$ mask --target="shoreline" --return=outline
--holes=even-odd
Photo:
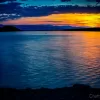
[[[37,89],[33,89],[29,88],[25,89],[21,89],[7,88],[0,88],[0,100],[99,100],[100,98],[100,88],[91,88],[90,86],[81,84],[76,84],[71,87],[58,88],[52,89],[45,88]]]
[[[66,29],[54,29],[56,28],[48,29],[44,28],[46,29],[35,29],[33,28],[29,30],[24,30],[17,28],[14,26],[5,26],[0,28],[0,32],[17,32],[30,31],[98,31],[96,32],[100,31],[100,27],[86,28],[73,28],[71,29],[72,28]]]
[[[31,31],[36,32],[34,31],[38,32],[37,31],[41,32],[42,31],[46,32],[49,31],[47,32],[52,31],[59,31],[57,32],[62,31],[66,32],[68,31],[72,32],[70,31],[75,32],[73,31],[78,32],[100,32],[100,30],[25,30],[21,31],[0,31],[1,32],[26,32]]]

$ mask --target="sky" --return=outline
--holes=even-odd
[[[90,2],[85,1],[87,0],[74,0],[62,2],[64,0],[0,0],[0,24],[7,25],[40,25],[45,25],[47,24],[59,26],[61,25],[66,26],[66,25],[71,26],[94,27],[99,27],[100,25],[100,12],[99,14],[100,8],[98,3],[98,9],[96,6],[96,2],[93,0]],[[87,7],[88,4],[89,6],[90,4],[91,8]],[[78,6],[75,6],[76,5]]]
[[[81,5],[85,5],[90,3],[85,0],[70,0],[72,1],[69,0],[69,2],[65,2],[67,1],[63,2],[63,0],[0,0],[0,3],[4,4],[2,3],[8,3],[13,2],[22,3],[23,6],[29,5],[27,6],[31,5],[34,6],[32,5],[36,6],[40,6],[43,5],[41,6],[45,5],[43,6],[57,5],[70,5],[68,4],[73,5],[77,5],[75,4]],[[95,1],[93,0],[92,1],[90,4],[95,4]]]

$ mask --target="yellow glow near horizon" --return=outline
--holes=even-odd
[[[91,14],[85,13],[80,14],[82,13],[65,13],[63,14],[54,14],[46,16],[38,17],[24,17],[17,19],[4,21],[0,23],[1,24],[5,24],[3,25],[7,24],[14,25],[19,25],[23,24],[28,25],[36,25],[41,24],[46,25],[44,24],[59,25],[66,25],[75,26],[90,27],[100,27],[100,14],[96,14],[92,13]]]

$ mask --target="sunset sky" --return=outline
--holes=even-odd
[[[63,26],[67,26],[84,27],[100,27],[100,8],[98,3],[98,8],[96,8],[96,4],[95,0],[91,2],[87,2],[86,0],[72,0],[68,2],[63,2],[60,0],[0,0],[0,24],[7,25],[48,25]],[[87,7],[88,4],[89,6],[90,4],[91,8]],[[76,5],[78,6],[75,6]]]

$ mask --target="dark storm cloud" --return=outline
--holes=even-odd
[[[20,7],[21,3],[9,3],[5,4],[0,4],[0,13],[13,13],[17,11],[15,10],[20,11],[21,7],[21,5]]]
[[[8,1],[12,2],[13,1],[17,1],[15,0],[0,0],[0,3]]]
[[[23,7],[22,8],[21,3],[13,2],[12,3],[2,4],[0,4],[0,21],[8,20],[10,19],[14,19],[22,17],[34,17],[47,16],[51,14],[66,13],[72,12],[72,13],[76,12],[74,13],[78,12],[82,13],[86,12],[84,13],[93,13],[93,12],[95,13],[100,12],[100,7],[87,7],[71,6],[72,5],[68,6],[64,6],[66,5],[62,6],[63,5],[56,6],[40,6],[42,7],[34,6],[29,6]]]
[[[6,4],[0,4],[0,21],[10,19],[19,18],[21,12],[20,11],[21,8],[20,3],[8,3]]]
[[[61,0],[61,2],[67,2],[72,0]]]

